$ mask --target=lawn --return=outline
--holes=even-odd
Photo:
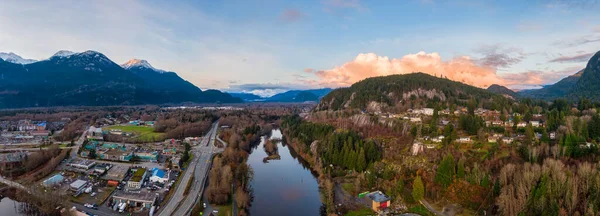
[[[354,190],[355,188],[353,183],[342,183],[342,185],[341,185],[344,191],[349,194],[353,196],[356,194],[355,190]]]
[[[232,214],[232,206],[230,203],[229,205],[215,206],[216,209],[218,209],[218,216],[231,216]]]
[[[370,209],[366,208],[362,208],[364,209],[354,210],[356,211],[351,211],[344,215],[349,216],[363,216],[376,215],[376,213]]]
[[[425,216],[433,215],[435,215],[428,210],[428,209],[421,205],[417,205],[419,206],[414,206],[408,209],[408,212],[414,213]]]
[[[124,125],[117,125],[115,126],[111,126],[106,128],[110,130],[113,129],[117,129],[122,131],[123,132],[133,133],[136,135],[136,139],[140,141],[146,142],[161,141],[163,133],[159,133],[155,132],[153,127],[142,126]]]

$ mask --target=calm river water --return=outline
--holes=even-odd
[[[298,155],[282,141],[278,143],[278,150],[281,160],[271,160],[267,163],[263,163],[263,160],[267,155],[264,150],[265,137],[263,137],[260,144],[254,148],[248,159],[248,164],[254,169],[254,175],[251,184],[253,191],[254,198],[250,211],[250,215],[303,215],[301,216],[319,215],[321,204],[318,184],[316,178]],[[280,130],[273,130],[269,139],[282,139],[282,135]]]

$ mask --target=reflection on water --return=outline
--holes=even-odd
[[[5,197],[0,200],[0,210],[1,214],[0,215],[13,216],[21,216],[25,214],[20,214],[18,210],[20,205],[20,203],[9,198]]]
[[[263,158],[267,156],[263,147],[265,141],[263,136],[260,144],[254,148],[248,159],[248,164],[254,169],[254,175],[251,185],[253,189],[254,198],[250,210],[250,215],[319,215],[321,204],[317,180],[308,167],[283,141],[278,143],[280,160],[272,160],[267,163],[263,163]],[[270,137],[272,139],[282,140],[282,135],[280,130],[273,130]]]
[[[37,216],[46,215],[39,211],[39,209],[32,205],[31,204],[23,203],[13,200],[7,197],[3,197],[5,198],[0,199],[0,215],[5,216]]]

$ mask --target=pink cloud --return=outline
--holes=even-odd
[[[539,85],[548,83],[550,81],[540,72],[530,72],[511,74],[504,76],[497,75],[495,68],[478,64],[477,61],[468,56],[459,56],[447,61],[442,60],[441,56],[437,53],[426,53],[422,51],[415,54],[409,54],[399,58],[391,58],[384,56],[378,56],[373,53],[368,53],[360,54],[354,59],[332,69],[318,71],[314,72],[318,79],[308,83],[314,84],[317,83],[322,86],[335,87],[341,87],[348,86],[354,83],[370,77],[421,72],[439,77],[442,76],[452,80],[479,87],[485,88],[493,84],[497,84],[507,86],[524,84],[533,85]]]
[[[311,68],[308,68],[304,69],[304,72],[307,73],[314,73],[315,71],[315,70]]]
[[[280,19],[286,22],[295,22],[301,19],[305,16],[301,11],[294,9],[286,9],[279,15]]]

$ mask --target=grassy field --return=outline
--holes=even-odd
[[[419,214],[425,216],[430,216],[435,215],[428,210],[428,209],[421,205],[417,205],[417,206],[412,207],[408,209],[409,212]]]
[[[138,141],[149,142],[158,141],[162,141],[162,137],[163,133],[160,133],[154,132],[154,128],[145,126],[122,125],[121,125],[117,125],[115,126],[111,126],[106,128],[110,130],[112,129],[116,129],[120,130],[124,132],[134,133]]]
[[[346,214],[346,216],[363,216],[376,215],[376,213],[370,209],[366,208],[362,208],[364,209],[354,210],[356,211],[351,211]]]
[[[354,184],[352,183],[342,183],[342,185],[341,185],[344,191],[349,194],[353,196],[356,194]]]
[[[216,209],[218,209],[218,216],[231,216],[232,214],[232,208],[231,204],[228,205],[216,206]]]

